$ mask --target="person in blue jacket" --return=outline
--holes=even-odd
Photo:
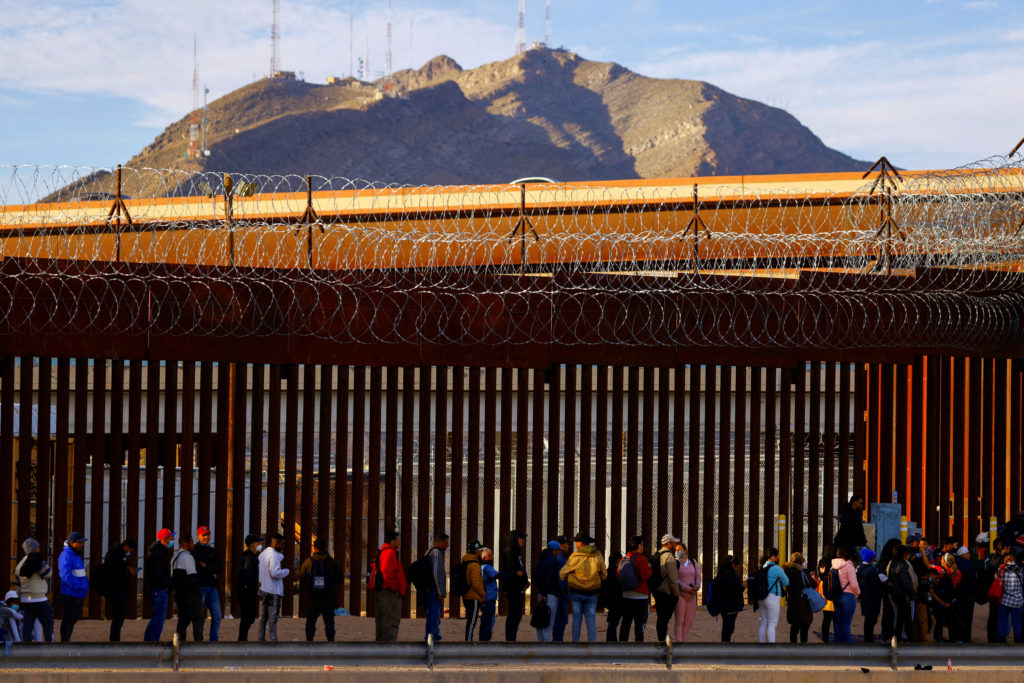
[[[885,591],[885,577],[881,575],[874,561],[876,556],[870,548],[863,548],[860,552],[861,563],[857,569],[857,577],[861,592],[859,599],[861,603],[861,611],[864,618],[864,642],[871,643],[875,642],[875,628],[880,612]]]
[[[60,630],[60,642],[67,642],[71,640],[74,627],[81,615],[84,599],[88,595],[89,583],[83,558],[86,537],[80,532],[75,531],[70,534],[58,559],[58,565],[63,613]]]
[[[485,599],[480,606],[480,642],[487,642],[491,640],[496,611],[496,606],[498,598],[498,585],[499,571],[493,567],[493,551],[486,547],[481,550],[481,569],[485,590]]]
[[[776,632],[780,614],[781,600],[786,588],[789,584],[789,580],[784,570],[779,565],[779,549],[771,548],[766,551],[762,567],[767,570],[768,594],[764,599],[758,601],[758,606],[760,613],[759,634],[759,642],[776,642]]]

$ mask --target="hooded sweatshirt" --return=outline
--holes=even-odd
[[[461,561],[465,566],[466,577],[469,588],[467,592],[462,596],[464,600],[477,600],[482,601],[486,599],[486,591],[481,568],[481,564],[477,555],[473,553],[467,553],[462,556]]]
[[[844,593],[849,593],[855,596],[859,596],[861,592],[857,578],[856,570],[853,563],[848,560],[840,558],[834,558],[832,561],[832,568],[839,570],[840,583],[843,587]]]
[[[289,575],[289,569],[280,567],[284,555],[273,547],[267,546],[259,556],[259,572],[260,592],[284,597],[284,589],[282,580]]]
[[[567,581],[571,593],[583,595],[595,595],[600,591],[602,583],[607,576],[607,570],[602,554],[592,545],[584,545],[571,554],[559,573],[560,578]]]

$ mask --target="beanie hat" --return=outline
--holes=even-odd
[[[40,545],[38,541],[31,537],[22,542],[22,547],[25,553],[31,553],[39,549]]]

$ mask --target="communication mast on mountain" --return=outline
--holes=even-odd
[[[199,156],[209,156],[209,151],[206,147],[207,109],[206,97],[210,90],[204,85],[202,118],[200,120],[199,101],[199,91],[197,45],[197,37],[194,33],[194,62],[191,95],[191,107],[188,132],[188,148],[185,154],[185,158],[195,158]]]
[[[518,24],[516,38],[516,47],[515,52],[517,55],[526,51],[525,26],[525,0],[519,0],[518,19]]]
[[[279,0],[272,0],[272,10],[271,41],[271,51],[269,77],[274,78],[280,70],[280,64],[278,51],[279,31],[278,27],[279,5]]]
[[[545,32],[544,42],[546,48],[551,46],[551,0],[546,0]]]

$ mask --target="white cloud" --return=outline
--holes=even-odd
[[[964,5],[965,8],[971,10],[981,10],[998,8],[998,2],[991,0],[975,0],[970,2],[966,2]]]
[[[198,33],[200,82],[208,85],[214,99],[266,73],[269,68],[270,3],[210,3],[199,0],[183,0],[173,3],[155,3],[150,0],[118,0],[101,4],[71,3],[48,7],[42,3],[21,3],[5,7],[3,37],[0,41],[0,63],[18,67],[0,72],[0,87],[17,91],[46,91],[127,97],[142,101],[156,110],[148,122],[163,125],[183,115],[190,108],[193,34]],[[393,69],[417,66],[440,53],[448,53],[462,64],[474,65],[511,55],[513,38],[507,28],[479,18],[436,9],[417,9],[410,37],[410,13],[392,13]],[[347,75],[350,63],[348,2],[341,9],[321,6],[310,0],[281,3],[279,55],[282,68],[304,72],[305,79],[322,83],[328,75]],[[355,58],[365,57],[370,37],[369,62],[373,75],[385,66],[386,9],[360,10],[358,6],[353,29]]]

